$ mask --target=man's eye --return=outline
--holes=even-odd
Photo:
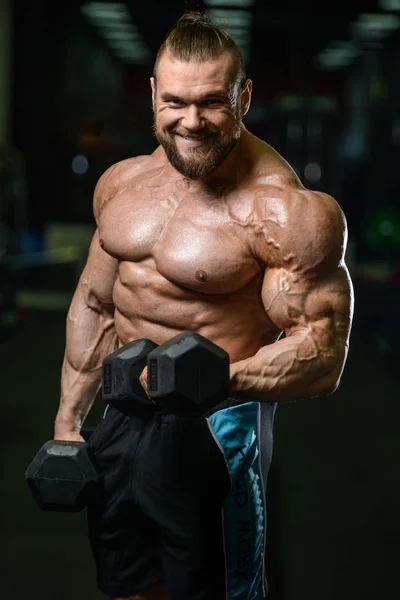
[[[209,99],[211,100],[206,100],[204,104],[207,106],[218,104],[222,103],[221,102],[220,100],[214,99]]]
[[[176,99],[172,99],[167,102],[171,105],[178,106],[176,105],[181,105],[183,104],[182,101]]]

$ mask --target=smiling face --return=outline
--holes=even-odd
[[[241,134],[241,120],[248,108],[250,96],[250,84],[248,80],[243,90],[236,90],[237,86],[232,80],[232,59],[229,53],[215,59],[200,62],[194,61],[187,62],[176,59],[167,51],[162,56],[157,68],[157,82],[152,78],[152,84],[155,134],[159,142],[163,147],[170,162],[181,174],[192,179],[200,179],[208,176],[219,167],[235,145]]]

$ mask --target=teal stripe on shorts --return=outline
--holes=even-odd
[[[266,514],[264,484],[261,470],[259,430],[260,418],[259,419],[260,403],[250,402],[220,410],[207,419],[213,437],[224,455],[231,479],[231,489],[223,505],[222,517],[223,521],[226,571],[227,600],[263,600],[266,595],[266,586],[264,578],[264,553],[266,522]]]

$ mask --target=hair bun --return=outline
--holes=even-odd
[[[211,20],[204,14],[197,12],[192,11],[184,14],[181,17],[178,21],[178,24],[190,24],[188,23],[196,24],[200,23],[205,24],[210,24]]]

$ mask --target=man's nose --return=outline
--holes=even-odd
[[[187,106],[183,117],[181,121],[182,126],[186,129],[192,131],[200,130],[203,126],[203,121],[201,111],[201,109],[195,105]]]

